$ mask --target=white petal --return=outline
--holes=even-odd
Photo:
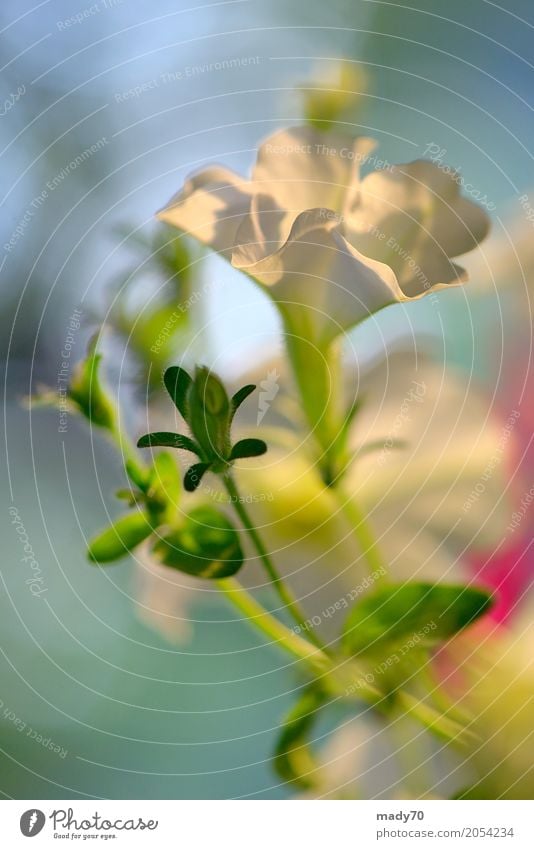
[[[459,553],[464,547],[489,547],[500,541],[511,513],[511,506],[506,495],[508,458],[513,450],[513,432],[505,445],[501,446],[504,422],[496,421],[491,414],[492,402],[452,372],[444,373],[442,368],[423,361],[418,363],[415,351],[413,355],[394,355],[368,373],[359,391],[367,399],[356,422],[355,437],[359,445],[371,440],[383,442],[383,447],[356,462],[352,475],[352,486],[358,489],[360,500],[371,513],[371,519],[385,546],[397,548],[396,559],[403,562],[402,548],[396,539],[397,531],[402,528],[403,539],[411,532],[414,541],[419,541],[419,535],[429,530]],[[407,443],[402,447],[394,447],[397,441]]]
[[[362,182],[358,199],[346,217],[345,230],[348,239],[362,252],[390,265],[394,269],[404,294],[412,297],[423,293],[436,284],[458,284],[466,279],[465,273],[449,259],[472,250],[487,233],[489,221],[483,209],[460,195],[459,183],[452,174],[445,172],[432,163],[421,160],[370,174]]]
[[[235,235],[244,215],[249,211],[250,203],[249,184],[238,175],[223,167],[213,166],[189,178],[185,183],[183,189],[172,198],[165,208],[158,212],[158,218],[190,234],[205,244],[224,255],[229,256],[235,243]]]
[[[310,127],[298,127],[278,132],[270,137],[259,147],[257,161],[252,174],[253,191],[271,195],[280,207],[295,213],[316,207],[327,207],[341,213],[345,207],[347,196],[358,188],[360,167],[377,143],[371,139],[362,136],[355,139],[351,136],[336,132],[321,132]]]
[[[330,209],[310,209],[297,216],[285,242],[280,247],[272,231],[278,231],[280,223],[276,207],[269,209],[264,206],[261,213],[246,216],[237,234],[238,245],[232,255],[232,264],[265,285],[282,310],[291,314],[293,327],[306,326],[313,336],[313,342],[320,346],[329,342],[343,331],[390,303],[404,299],[393,272],[388,266],[365,257],[349,245],[339,230],[339,220]],[[271,240],[265,240],[265,232],[270,232]]]

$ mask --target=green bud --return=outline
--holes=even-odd
[[[148,516],[143,513],[137,511],[120,518],[97,536],[89,543],[88,552],[89,559],[97,563],[107,563],[121,558],[137,546],[152,533],[154,529]]]
[[[73,374],[67,394],[69,399],[92,424],[110,430],[115,427],[115,409],[113,403],[107,394],[101,382],[99,375],[99,369],[102,356],[94,351],[95,343],[91,342],[85,359],[78,363],[73,371]]]
[[[199,578],[220,579],[235,574],[243,564],[244,556],[240,545],[238,533],[225,515],[214,507],[205,505],[194,509],[186,516],[182,525],[159,540],[154,547],[153,551],[163,564]]]

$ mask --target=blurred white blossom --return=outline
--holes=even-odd
[[[422,160],[394,166],[384,162],[383,167],[361,178],[360,173],[375,146],[374,140],[330,131],[322,132],[309,126],[283,130],[270,137],[260,146],[250,181],[221,166],[212,166],[191,177],[158,216],[208,245],[264,286],[277,304],[290,331],[312,341],[322,350],[338,335],[388,304],[420,298],[427,292],[463,282],[467,274],[450,259],[473,249],[488,231],[488,217],[480,207],[461,196],[457,182],[430,162]]]

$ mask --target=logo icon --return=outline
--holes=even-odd
[[[271,403],[277,396],[279,389],[278,381],[281,375],[274,369],[268,372],[266,379],[260,382],[261,390],[259,394],[258,404],[257,425],[259,425],[270,407]]]
[[[33,837],[40,833],[45,824],[46,818],[44,813],[37,809],[30,809],[23,813],[20,819],[20,828],[23,835],[27,837]]]

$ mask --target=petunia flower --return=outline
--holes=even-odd
[[[488,231],[488,218],[482,209],[462,196],[454,176],[428,161],[384,167],[362,178],[360,172],[376,143],[372,140],[331,131],[321,132],[311,127],[299,127],[275,133],[260,146],[250,181],[221,166],[211,167],[191,177],[158,215],[161,219],[187,232],[231,261],[232,265],[248,274],[263,286],[281,310],[288,332],[302,336],[323,351],[339,335],[388,304],[412,300],[434,290],[464,282],[467,274],[450,259],[473,249]]]

